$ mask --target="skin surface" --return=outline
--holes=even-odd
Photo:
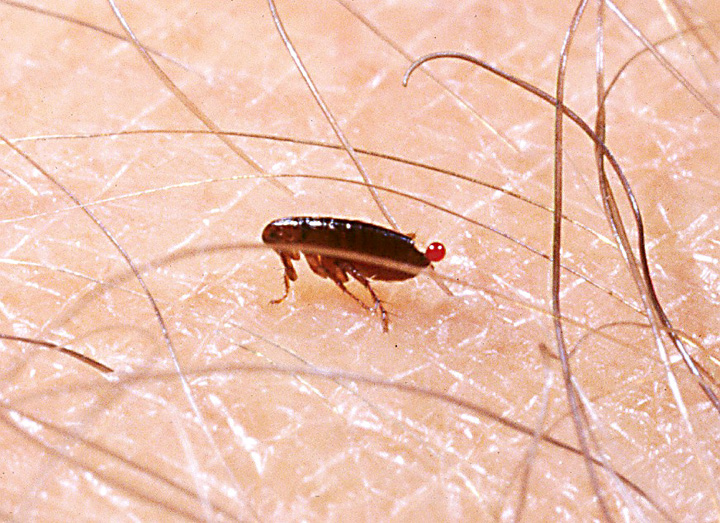
[[[74,360],[28,344],[4,342],[0,386],[0,518],[11,520],[155,520],[165,517],[205,520],[587,520],[603,518],[581,457],[552,445],[533,446],[532,430],[540,424],[555,439],[578,446],[558,363],[539,348],[555,349],[550,303],[550,261],[552,227],[553,108],[511,85],[460,61],[436,61],[427,67],[506,136],[509,146],[420,70],[405,89],[400,82],[409,62],[339,3],[280,2],[278,11],[316,85],[353,146],[424,162],[512,191],[546,210],[494,189],[396,162],[360,156],[373,182],[445,207],[481,226],[397,194],[379,193],[404,233],[414,233],[419,250],[435,239],[445,243],[449,256],[435,266],[456,295],[448,298],[429,278],[373,285],[390,312],[391,331],[384,335],[377,320],[301,263],[291,296],[278,306],[268,302],[282,293],[282,267],[276,254],[259,242],[263,225],[285,215],[341,216],[387,225],[366,187],[326,178],[282,177],[283,189],[264,179],[216,136],[188,133],[207,129],[167,88],[132,45],[82,26],[0,4],[4,52],[0,54],[0,134],[12,139],[66,134],[73,137],[15,142],[91,211],[138,266],[155,263],[141,273],[162,315],[183,382],[151,304],[116,247],[65,193],[6,145],[0,153],[3,192],[0,332],[67,344],[117,370],[111,379]],[[573,373],[598,420],[592,429],[611,465],[678,521],[717,521],[720,418],[674,353],[670,355],[691,430],[676,403],[635,287],[603,216],[591,140],[565,121],[565,215],[594,232],[564,221],[563,263],[593,282],[563,271],[562,305]],[[690,350],[714,382],[718,379],[719,120],[646,52],[619,80],[607,102],[607,140],[636,192],[645,221],[650,265],[661,302],[675,327],[704,347]],[[338,143],[284,48],[264,2],[162,1],[118,3],[141,42],[180,61],[187,69],[156,56],[157,63],[219,129]],[[353,1],[353,8],[413,58],[439,49],[472,53],[553,94],[561,45],[575,6],[563,3],[474,1],[447,10],[427,1]],[[231,141],[269,173],[361,179],[345,152],[289,142],[233,137]],[[595,3],[578,29],[568,63],[566,104],[595,125]],[[718,101],[718,63],[693,34],[661,48],[675,66],[711,101]],[[662,520],[658,512],[607,473],[598,474],[612,518]],[[606,9],[606,82],[642,44]],[[123,32],[105,1],[34,1],[30,4]],[[676,32],[658,3],[643,0],[619,7],[654,42]],[[448,395],[530,428],[530,436],[483,413],[420,393],[415,387]],[[363,375],[373,382],[259,370],[268,365]],[[720,19],[718,2],[692,2],[694,24]],[[720,54],[718,34],[707,29],[699,35],[713,53]],[[98,137],[78,136],[142,129],[166,132]],[[618,197],[625,224],[630,227],[629,207]]]

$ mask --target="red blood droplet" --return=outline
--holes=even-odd
[[[426,248],[425,256],[429,261],[434,262],[438,262],[442,260],[446,255],[446,251],[445,247],[442,243],[438,242],[433,242]]]

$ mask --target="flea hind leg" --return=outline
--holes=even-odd
[[[383,304],[371,286],[369,280],[364,276],[353,266],[349,263],[342,263],[341,268],[352,276],[367,289],[374,301],[374,307],[367,307],[361,300],[345,289],[343,285],[336,282],[345,292],[349,294],[365,308],[371,311],[379,310],[384,333],[388,333],[389,327],[388,314]]]
[[[330,279],[345,293],[365,309],[372,312],[376,309],[367,305],[359,298],[347,289],[344,284],[349,281],[347,274],[348,268],[346,265],[332,258],[319,255],[310,255],[306,254],[305,256],[312,271],[321,276]]]
[[[363,275],[359,273],[351,263],[320,255],[304,254],[312,271],[321,276],[331,279],[343,292],[349,296],[361,306],[368,311],[373,312],[378,309],[380,310],[382,323],[384,332],[388,332],[388,325],[387,314],[381,302],[370,285],[368,280]],[[349,273],[364,286],[367,288],[374,301],[374,306],[368,306],[361,299],[356,296],[345,287],[345,283],[349,280],[347,273]]]

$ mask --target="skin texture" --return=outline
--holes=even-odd
[[[136,264],[157,263],[142,274],[162,316],[185,381],[180,379],[154,310],[119,252],[72,200],[7,146],[0,153],[3,199],[0,332],[65,343],[117,370],[113,382],[70,358],[25,344],[5,342],[1,367],[0,514],[4,519],[56,521],[77,517],[153,520],[165,516],[213,520],[586,520],[603,518],[581,458],[553,445],[533,446],[532,430],[540,423],[555,439],[577,446],[559,366],[540,346],[554,353],[549,261],[507,238],[550,254],[552,213],[496,190],[385,160],[361,157],[374,183],[422,198],[482,224],[478,226],[401,195],[380,193],[403,233],[414,233],[420,250],[435,239],[445,243],[449,256],[436,266],[456,295],[448,298],[429,278],[373,285],[390,310],[391,331],[384,335],[376,319],[300,263],[292,294],[280,305],[268,303],[282,292],[282,267],[276,254],[259,242],[263,225],[281,216],[331,215],[386,224],[365,187],[328,179],[282,178],[286,191],[263,179],[234,177],[259,174],[215,136],[165,133],[90,138],[77,135],[135,130],[206,130],[205,126],[173,96],[132,45],[75,24],[0,4],[3,37],[0,133],[10,138],[69,135],[76,138],[16,142],[27,154],[89,207]],[[587,276],[596,287],[564,271],[562,302],[573,373],[599,420],[592,430],[613,467],[677,520],[716,521],[720,418],[673,353],[674,368],[693,432],[684,421],[643,316],[636,291],[602,213],[591,141],[565,122],[565,214],[597,234],[564,222],[563,263]],[[514,192],[541,205],[552,206],[553,108],[517,88],[459,62],[436,62],[428,67],[508,137],[513,149],[420,71],[402,88],[407,61],[338,3],[279,3],[279,15],[324,98],[353,146],[429,163]],[[620,79],[607,104],[607,140],[635,189],[646,222],[650,263],[658,294],[674,326],[705,347],[691,350],[713,380],[718,379],[718,120],[651,57],[643,56]],[[169,1],[119,3],[139,40],[187,65],[189,71],[158,57],[158,64],[220,129],[338,142],[285,51],[264,2]],[[389,2],[352,2],[352,6],[413,58],[437,50],[459,50],[481,57],[552,93],[555,89],[558,55],[574,6],[541,2],[465,2],[450,10],[415,1]],[[344,152],[269,139],[231,139],[268,172],[361,179]],[[595,111],[595,4],[576,35],[568,64],[566,103],[591,123]],[[709,100],[718,100],[718,64],[692,34],[662,50]],[[609,475],[599,473],[611,517],[660,520],[660,514]],[[610,77],[642,45],[607,11],[605,63]],[[31,2],[122,33],[107,2]],[[656,2],[635,2],[621,9],[654,41],[676,32]],[[372,376],[373,382],[257,370],[262,364]],[[530,428],[530,436],[483,413],[422,394],[412,387],[443,393]],[[717,2],[692,2],[695,24],[720,19]],[[700,33],[711,52],[720,53],[717,34]],[[410,389],[382,386],[390,380]]]

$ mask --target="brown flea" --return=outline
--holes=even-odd
[[[291,247],[275,247],[285,268],[284,278],[285,294],[271,303],[279,303],[288,297],[291,282],[298,279],[292,260],[299,260],[302,252],[312,271],[320,276],[331,279],[343,292],[351,297],[367,310],[379,310],[384,332],[388,331],[387,313],[381,301],[372,288],[369,280],[400,281],[412,278],[434,261],[440,261],[446,251],[442,244],[434,242],[424,254],[416,248],[411,237],[376,225],[360,221],[326,217],[289,217],[275,220],[266,226],[262,234],[263,242],[269,245],[278,244],[295,244]],[[303,251],[308,247],[340,249],[352,254],[384,258],[395,263],[401,263],[417,267],[417,271],[391,269],[378,264],[345,259],[340,256],[333,256],[310,253]],[[374,307],[368,307],[345,287],[349,274],[366,288],[374,301]]]

